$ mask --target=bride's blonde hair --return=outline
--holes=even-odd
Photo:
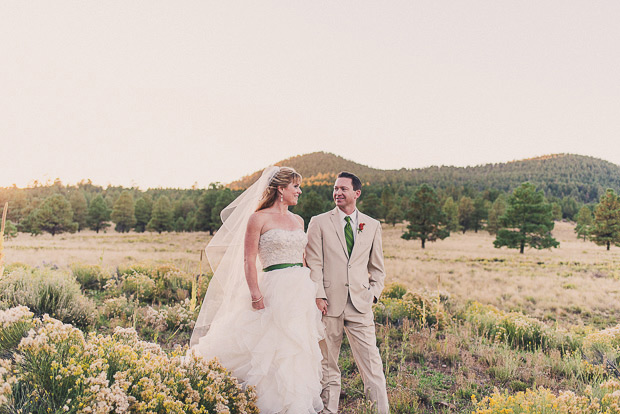
[[[273,206],[278,196],[278,188],[287,186],[292,182],[296,184],[301,183],[302,179],[302,176],[292,168],[286,167],[280,167],[279,171],[272,177],[262,196],[256,211],[259,211]]]

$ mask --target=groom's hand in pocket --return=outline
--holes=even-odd
[[[321,298],[317,298],[316,301],[317,306],[323,315],[325,315],[327,314],[327,310],[328,304],[327,300]]]

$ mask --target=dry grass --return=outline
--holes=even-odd
[[[522,255],[515,250],[493,248],[494,238],[484,231],[478,233],[454,234],[445,240],[427,244],[426,249],[421,249],[419,241],[406,241],[399,238],[404,226],[384,227],[384,250],[389,281],[401,283],[413,289],[436,289],[439,276],[441,282],[440,288],[460,300],[476,300],[486,304],[492,304],[503,310],[520,310],[531,316],[573,324],[581,321],[599,326],[604,326],[617,323],[616,318],[620,309],[620,249],[614,248],[609,251],[592,243],[576,239],[573,224],[560,222],[555,225],[554,235],[561,243],[557,250],[528,250]]]
[[[620,309],[620,248],[613,248],[609,251],[592,243],[576,239],[572,223],[557,223],[553,235],[562,243],[558,249],[540,251],[532,249],[521,255],[516,250],[496,249],[492,245],[493,237],[484,231],[478,233],[454,234],[446,240],[427,244],[426,250],[421,249],[419,241],[406,241],[400,238],[404,225],[384,226],[384,248],[388,278],[387,283],[398,282],[414,289],[436,289],[439,276],[442,289],[459,301],[476,300],[486,304],[492,304],[503,310],[521,310],[530,315],[549,321],[572,324],[586,323],[602,327],[617,323],[616,318]],[[24,234],[5,242],[6,263],[21,262],[34,266],[53,264],[64,268],[73,263],[100,264],[113,267],[136,262],[169,262],[188,270],[197,266],[201,251],[211,237],[206,233],[136,233],[120,234],[112,231],[97,234],[91,231],[85,231],[76,234],[46,235],[34,237]]]
[[[67,268],[74,263],[97,264],[107,267],[116,267],[120,265],[140,262],[173,263],[179,267],[196,266],[200,258],[200,252],[211,238],[207,232],[185,233],[128,233],[122,234],[111,231],[96,233],[92,231],[83,231],[75,234],[64,234],[53,236],[46,234],[34,237],[27,234],[20,233],[16,238],[5,242],[5,250],[7,263],[21,262],[32,266],[55,265],[62,268]]]

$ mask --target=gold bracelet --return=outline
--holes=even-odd
[[[260,297],[261,298],[255,299],[257,300],[252,300],[252,303],[256,303],[261,301],[263,298],[262,294]]]

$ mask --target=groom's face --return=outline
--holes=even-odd
[[[361,190],[353,190],[352,180],[349,178],[341,177],[336,180],[334,187],[333,196],[336,206],[343,210],[353,210],[356,205],[356,201],[359,197],[361,193]]]

